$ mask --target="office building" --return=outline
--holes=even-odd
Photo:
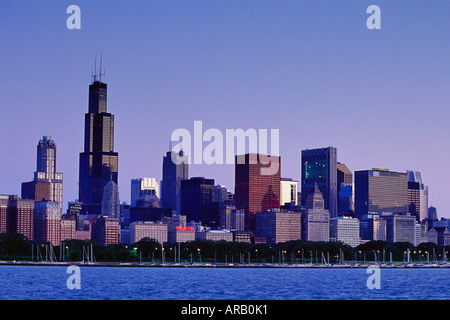
[[[187,216],[187,220],[190,221],[203,222],[201,223],[208,226],[211,225],[216,226],[219,224],[219,220],[218,203],[213,208],[214,196],[214,180],[201,177],[194,177],[190,179],[181,181],[180,194],[180,214]]]
[[[361,219],[370,214],[383,214],[385,213],[400,214],[408,212],[408,192],[407,173],[392,172],[386,169],[371,169],[373,170],[355,171],[355,217]]]
[[[337,162],[337,179],[338,209],[338,216],[344,216],[348,215],[353,212],[353,174],[344,163]]]
[[[95,218],[92,224],[91,238],[99,244],[107,246],[108,245],[118,244],[120,237],[120,228],[119,219],[106,216],[99,216]]]
[[[279,211],[281,210],[273,209],[275,210],[260,212],[255,215],[255,237],[263,237],[266,239],[266,243],[277,243],[297,240],[301,240],[301,213],[297,212]]]
[[[163,157],[162,179],[161,186],[161,199],[163,208],[170,209],[179,213],[180,199],[180,195],[181,181],[189,178],[188,165],[188,157],[182,150],[178,153],[170,151]]]
[[[357,247],[360,243],[360,224],[358,219],[350,217],[345,216],[330,218],[330,241],[341,242],[345,244],[349,245],[353,247]]]
[[[159,190],[159,186],[158,182],[156,178],[151,178],[145,177],[143,178],[131,179],[131,206],[136,206],[136,201],[140,198],[146,195],[152,195],[160,198]]]
[[[301,227],[302,235],[302,240],[315,241],[323,241],[328,242],[330,239],[330,215],[329,211],[325,207],[325,201],[321,191],[317,185],[314,188],[313,193],[309,193],[308,197],[306,200],[306,209],[302,216],[302,223]]]
[[[363,218],[360,222],[360,235],[362,240],[373,241],[387,241],[386,234],[387,230],[386,224],[386,220],[378,216]]]
[[[280,209],[280,188],[281,158],[278,156],[269,156],[258,154],[247,154],[243,155],[239,155],[235,157],[235,205],[238,210],[244,210],[245,214],[245,230],[255,231],[255,217],[256,213],[268,210],[276,209]],[[264,161],[266,157],[272,161],[268,164]]]
[[[44,201],[46,200],[56,202],[62,207],[63,187],[63,174],[56,171],[56,145],[50,136],[45,136],[38,142],[37,149],[37,163],[33,181],[22,183],[22,199],[29,199],[37,201]]]
[[[196,232],[195,237],[196,240],[205,240],[217,242],[221,241],[225,241],[229,242],[233,241],[233,233],[229,230],[207,230],[209,231]]]
[[[389,242],[409,242],[414,245],[416,242],[416,220],[414,216],[408,215],[404,215],[397,214],[393,215],[383,217],[387,221],[386,226],[386,240]]]
[[[289,205],[295,206],[298,205],[298,181],[293,180],[290,178],[281,178],[280,181],[280,206]]]
[[[59,245],[61,241],[61,213],[62,209],[58,202],[42,201],[44,202],[35,202],[34,207],[34,240],[42,242],[48,242],[55,246]]]
[[[244,210],[237,210],[234,206],[226,205],[222,205],[220,209],[220,221],[221,221],[220,225],[222,229],[228,229],[232,230],[245,231],[245,214]]]
[[[35,201],[27,199],[21,199],[16,195],[8,195],[7,207],[6,212],[7,212],[6,219],[6,229],[8,233],[19,233],[25,236],[30,240],[34,240],[34,209]]]
[[[330,214],[330,217],[336,217],[338,214],[337,171],[337,149],[333,147],[323,148],[302,150],[301,155],[301,183],[302,201],[301,203],[304,207],[310,194],[314,193],[314,188],[317,185],[324,198],[324,209],[328,210]]]
[[[76,220],[72,218],[61,218],[61,241],[71,240],[76,238],[75,234],[76,230]]]
[[[107,84],[102,82],[100,70],[100,75],[94,75],[94,81],[89,87],[89,102],[88,111],[85,115],[84,140],[84,151],[80,153],[79,174],[79,201],[84,203],[83,210],[85,214],[96,215],[101,215],[101,204],[105,187],[111,180],[118,186],[118,153],[114,151],[114,116],[107,111]]]
[[[408,181],[408,211],[411,215],[415,216],[417,221],[420,222],[427,218],[428,206],[428,186],[422,183],[421,172],[407,171]]]
[[[7,195],[0,195],[0,234],[3,233],[7,233],[7,220],[8,208],[8,204],[9,196]]]
[[[129,233],[129,243],[134,243],[146,238],[152,239],[156,241],[161,244],[168,241],[168,225],[166,224],[147,221],[136,221],[131,223],[130,222]]]
[[[104,188],[102,200],[101,205],[101,215],[110,217],[115,218],[120,218],[120,207],[119,192],[117,184],[113,181],[109,181]]]

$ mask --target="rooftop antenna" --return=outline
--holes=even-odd
[[[94,82],[98,81],[97,80],[97,52],[96,50],[95,58],[94,73]]]
[[[100,82],[102,82],[102,75],[104,75],[104,73],[102,73],[102,52],[101,50],[100,65],[100,69],[99,74]]]

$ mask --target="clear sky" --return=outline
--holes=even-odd
[[[429,185],[429,204],[437,207],[439,217],[450,217],[450,111],[450,40],[449,1],[399,0],[395,1],[297,0],[227,0],[153,1],[2,0],[0,6],[0,151],[0,194],[20,194],[21,183],[32,180],[36,165],[36,146],[41,136],[50,135],[57,145],[57,170],[64,173],[64,203],[78,199],[79,153],[83,150],[84,116],[88,109],[88,92],[95,55],[102,51],[108,86],[108,110],[115,115],[115,148],[119,155],[119,184],[121,201],[130,201],[130,179],[140,177],[162,178],[162,155],[168,150],[170,135],[177,128],[193,129],[194,120],[202,120],[204,129],[280,129],[280,151],[282,158],[282,176],[300,180],[300,153],[302,149],[331,146],[338,148],[338,161],[345,163],[353,171],[381,167],[395,171],[420,170],[424,182]],[[230,165],[190,165],[190,175],[212,178],[234,191],[234,167]],[[66,8],[73,3],[81,8],[81,30],[68,30]],[[373,3],[381,8],[381,30],[368,30],[366,8]]]

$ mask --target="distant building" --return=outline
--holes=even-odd
[[[211,207],[214,200],[214,180],[201,177],[195,177],[181,181],[180,196],[181,196],[180,207],[180,214],[187,216],[187,221],[201,221],[204,225],[211,226],[215,226],[219,225],[219,218],[218,205],[215,209]]]
[[[331,217],[336,217],[338,214],[337,173],[337,149],[332,147],[323,148],[302,150],[301,155],[301,175],[302,201],[301,203],[304,207],[310,194],[314,193],[315,186],[317,185],[324,198],[324,209],[328,210]]]
[[[162,208],[168,209],[179,212],[180,193],[181,181],[189,178],[188,166],[188,157],[182,150],[178,153],[170,151],[163,157],[163,164],[161,188],[161,192]]]
[[[298,212],[287,212],[274,209],[275,210],[256,213],[256,224],[255,237],[262,237],[266,238],[266,243],[274,243],[285,242],[293,240],[301,240],[301,214]]]
[[[293,180],[290,178],[281,178],[280,181],[280,206],[282,206],[286,204],[289,204],[294,206],[298,205],[298,181]]]
[[[252,233],[249,231],[242,231],[234,230],[232,231],[233,235],[233,241],[251,243],[251,241]]]
[[[222,205],[220,210],[220,214],[221,228],[224,229],[232,229],[236,230],[241,231],[245,230],[245,214],[244,210],[236,210],[235,206],[223,205]]]
[[[235,205],[238,210],[244,210],[245,214],[245,230],[255,231],[255,214],[266,210],[280,209],[280,184],[281,162],[281,157],[277,156],[268,156],[260,154],[235,155]],[[266,164],[263,159],[267,157],[271,162]]]
[[[151,178],[145,177],[143,178],[131,179],[131,206],[136,206],[136,201],[140,198],[146,195],[152,195],[160,198],[159,186],[158,182],[156,178]]]
[[[229,242],[233,241],[233,234],[231,231],[227,230],[208,230],[210,231],[198,232],[196,233],[195,238],[197,240],[204,240],[217,241],[215,242],[221,241],[225,241]]]
[[[104,188],[103,195],[101,203],[101,215],[110,217],[115,218],[120,218],[120,209],[119,190],[117,184],[111,180],[106,184]]]
[[[56,202],[45,201],[43,202],[35,202],[34,225],[34,240],[42,242],[48,242],[55,246],[59,245],[61,241],[61,206]]]
[[[21,199],[16,195],[9,195],[5,196],[2,196],[2,207],[1,212],[2,216],[1,221],[3,231],[6,223],[6,232],[11,233],[19,233],[25,236],[30,240],[34,240],[34,208],[35,200]],[[6,210],[6,218],[4,214]]]
[[[386,226],[387,232],[387,242],[409,242],[414,245],[416,242],[416,220],[414,216],[408,215],[403,215],[395,214],[397,215],[385,216],[384,218],[387,222]]]
[[[83,209],[84,213],[96,216],[101,214],[101,204],[105,187],[111,180],[118,186],[118,153],[114,151],[114,129],[115,117],[107,111],[107,84],[102,81],[101,76],[95,75],[92,84],[89,85],[89,94],[88,111],[85,115],[84,128],[84,151],[79,154],[79,201],[84,203]]]
[[[386,224],[386,220],[378,216],[372,216],[374,217],[363,218],[360,222],[360,236],[362,240],[375,241],[387,241],[386,234],[387,230]]]
[[[408,192],[407,173],[392,172],[386,169],[372,169],[374,170],[355,171],[355,217],[361,219],[370,214],[383,214],[387,213],[398,214],[404,214],[408,212]]]
[[[407,172],[408,180],[408,211],[411,215],[415,216],[417,221],[420,222],[427,218],[428,204],[428,186],[423,183],[422,180],[421,173],[408,170]]]
[[[119,220],[120,219],[106,216],[99,216],[92,222],[92,232],[91,236],[93,240],[102,245],[106,245],[118,244],[120,239],[120,227]]]
[[[184,242],[195,241],[195,235],[196,233],[194,227],[188,226],[184,227],[180,226],[178,226],[173,228],[173,229],[168,231],[168,241],[172,243]]]
[[[58,202],[60,206],[62,206],[63,186],[63,174],[56,172],[56,145],[50,136],[45,136],[38,142],[37,151],[37,163],[33,181],[24,183],[22,185],[22,199],[29,199],[37,201],[50,200],[48,201]]]
[[[321,192],[317,185],[315,187],[313,193],[309,193],[306,203],[306,210],[304,214],[302,214],[302,224],[301,228],[302,234],[302,239],[310,241],[323,241],[328,242],[330,239],[330,214],[328,210],[323,207],[325,202]]]
[[[148,238],[156,240],[158,243],[162,244],[168,241],[168,226],[165,224],[146,221],[137,221],[130,224],[129,233],[130,231],[129,239],[130,243],[134,243],[139,241],[144,238]]]
[[[342,216],[343,217],[336,217],[330,219],[330,241],[342,242],[351,246],[354,247],[358,246],[360,243],[360,225],[359,220],[355,218]]]
[[[76,220],[72,218],[61,218],[61,241],[76,239],[75,233],[76,231]]]
[[[338,212],[339,216],[347,216],[351,212],[353,212],[353,173],[349,170],[345,164],[337,162],[337,183],[338,205]]]

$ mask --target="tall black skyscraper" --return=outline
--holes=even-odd
[[[178,154],[170,150],[163,158],[162,182],[161,191],[161,196],[162,204],[163,208],[170,209],[173,211],[178,211],[179,213],[180,196],[179,194],[181,185],[181,180],[187,179],[189,178],[188,167],[188,157],[181,150]]]
[[[309,194],[315,193],[314,192],[316,184],[324,197],[325,205],[325,209],[329,209],[330,217],[332,218],[338,216],[337,200],[338,196],[337,191],[337,149],[333,147],[326,148],[312,149],[302,150],[301,155],[301,179],[302,195],[301,204],[305,207]]]
[[[88,211],[84,213],[95,214],[101,214],[101,205],[104,187],[110,180],[118,185],[118,153],[114,151],[114,116],[107,112],[107,84],[101,81],[101,71],[99,76],[95,74],[93,83],[89,87],[89,109],[85,116],[85,129],[84,152],[80,153],[79,184],[79,201],[84,202],[83,209]]]

